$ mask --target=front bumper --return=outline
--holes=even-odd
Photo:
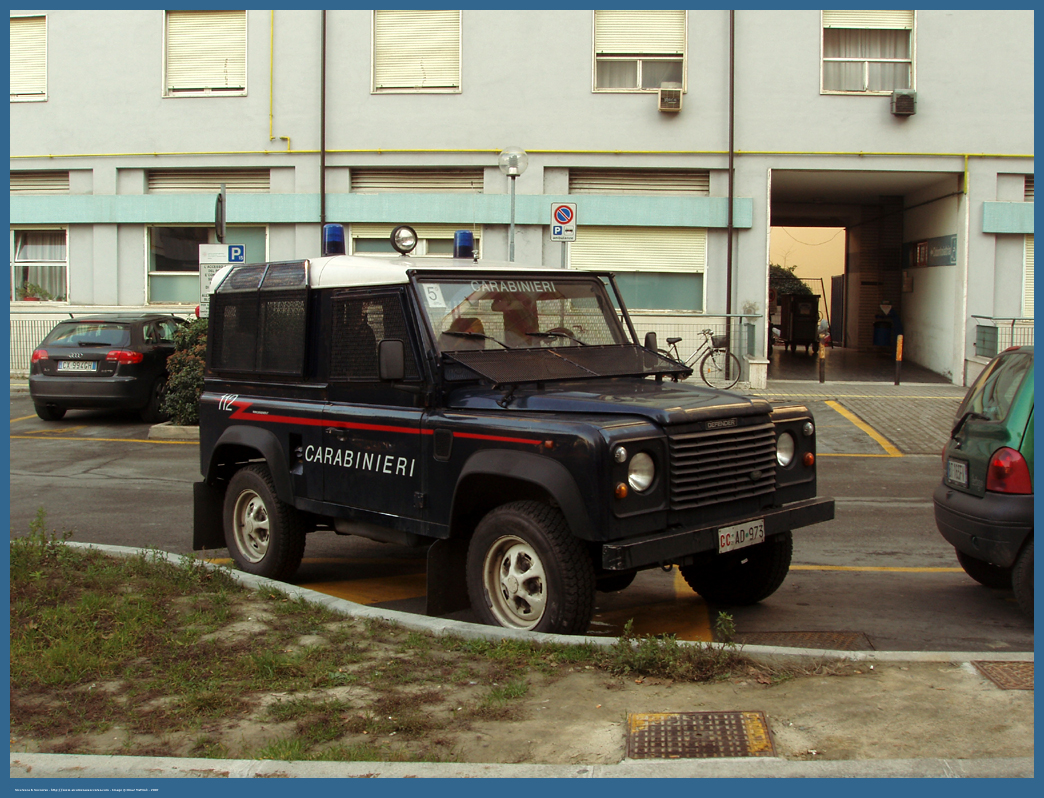
[[[627,570],[665,563],[687,564],[685,560],[701,553],[717,550],[718,530],[723,527],[763,518],[767,537],[834,518],[834,500],[825,498],[817,498],[792,503],[780,508],[768,509],[746,518],[733,519],[709,526],[690,529],[674,529],[625,541],[602,544],[602,567],[606,570]]]
[[[936,524],[943,537],[958,550],[968,555],[1003,568],[1013,566],[1026,538],[1033,533],[1033,495],[1000,494],[987,492],[982,498],[939,484],[933,494]]]
[[[135,376],[82,377],[60,377],[45,375],[31,375],[29,380],[30,396],[36,404],[51,404],[66,408],[126,408],[135,409],[143,407],[148,403],[151,385],[146,378]]]

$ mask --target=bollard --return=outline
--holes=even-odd
[[[825,335],[821,335],[818,353],[818,375],[820,384],[825,382],[825,368],[826,356]]]
[[[900,385],[900,379],[902,358],[903,340],[903,335],[899,334],[896,338],[895,376],[894,385]]]

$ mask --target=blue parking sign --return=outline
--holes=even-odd
[[[228,245],[228,263],[241,263],[245,262],[245,245]]]

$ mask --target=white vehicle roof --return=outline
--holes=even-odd
[[[420,270],[434,272],[462,272],[517,274],[558,272],[562,270],[502,261],[484,260],[475,261],[470,258],[450,258],[404,256],[388,258],[352,255],[338,255],[307,260],[308,279],[311,288],[363,287],[407,284],[409,270]],[[225,266],[212,279],[211,291],[215,291],[234,266]]]

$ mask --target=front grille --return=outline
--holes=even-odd
[[[775,490],[775,426],[771,422],[752,426],[669,434],[671,477],[671,510],[700,508],[771,493]]]

